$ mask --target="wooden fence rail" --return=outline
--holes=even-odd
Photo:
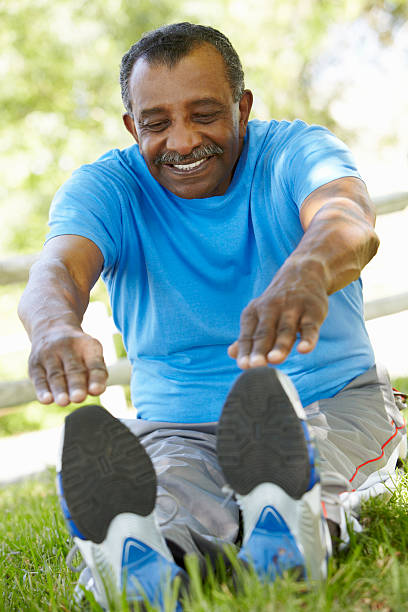
[[[8,285],[22,283],[26,283],[28,279],[30,269],[34,262],[38,259],[39,253],[36,254],[22,255],[0,260],[0,285]]]
[[[21,380],[0,382],[0,409],[8,408],[32,401],[36,398],[33,385],[28,379]],[[35,262],[39,254],[12,257],[0,262],[0,285],[7,285],[27,282],[30,267]],[[369,320],[403,311],[408,309],[408,292],[370,301],[365,304],[365,319]],[[408,192],[403,192],[376,198],[373,198],[378,216],[402,210],[408,206]],[[108,366],[109,375],[108,386],[129,384],[131,370],[129,361],[125,358],[118,360]]]
[[[400,294],[397,294],[373,300],[365,303],[364,307],[365,321],[370,320],[404,311],[408,309],[408,292]]]
[[[377,215],[387,214],[403,210],[408,206],[408,192],[402,192],[393,194],[381,196],[372,199],[375,205]]]

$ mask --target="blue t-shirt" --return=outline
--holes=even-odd
[[[249,301],[263,292],[287,257],[296,247],[304,234],[299,217],[299,210],[306,197],[319,186],[345,176],[359,176],[348,148],[326,129],[297,120],[263,122],[255,120],[249,123],[243,149],[230,186],[224,195],[198,199],[183,199],[163,188],[151,175],[136,144],[124,150],[112,150],[94,163],[80,167],[56,194],[51,209],[49,238],[65,234],[74,234],[88,238],[98,246],[104,257],[103,278],[108,288],[115,322],[122,335],[132,367],[131,394],[139,418],[178,422],[217,421],[227,393],[240,370],[227,353],[227,347],[238,337],[240,314]],[[329,314],[322,325],[318,345],[312,353],[303,356],[294,349],[280,368],[293,379],[304,405],[336,393],[355,377],[373,365],[374,357],[364,324],[361,281],[357,280],[329,297]]]

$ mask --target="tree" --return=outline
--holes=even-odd
[[[241,55],[246,71],[246,82],[255,92],[254,115],[263,118],[302,118],[310,122],[321,123],[344,135],[330,113],[330,100],[315,101],[311,87],[311,69],[332,24],[352,22],[363,14],[378,33],[384,46],[392,44],[393,33],[408,15],[407,0],[383,2],[371,0],[208,0],[204,3],[192,0],[157,0],[153,4],[147,0],[95,0],[91,2],[68,0],[7,0],[0,5],[0,43],[3,50],[0,62],[3,76],[0,87],[2,122],[0,129],[2,160],[0,166],[0,195],[3,220],[0,248],[21,251],[38,251],[44,238],[49,205],[55,191],[78,165],[94,160],[107,149],[130,145],[131,141],[121,123],[122,106],[118,83],[118,66],[122,55],[143,32],[168,22],[189,20],[211,25],[225,32]],[[378,15],[385,13],[388,17],[387,27]]]
[[[53,195],[59,186],[79,164],[94,160],[106,149],[131,144],[121,125],[122,106],[118,83],[118,66],[122,55],[143,32],[172,19],[172,8],[170,0],[158,0],[152,5],[148,0],[95,0],[91,3],[63,0],[53,3],[41,0],[17,0],[0,6],[0,42],[3,52],[1,60],[4,76],[1,83],[0,102],[2,108],[0,181],[1,209],[3,218],[2,247],[22,251],[38,250],[45,236],[48,208]]]

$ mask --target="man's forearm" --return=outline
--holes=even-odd
[[[33,335],[40,334],[51,327],[56,326],[62,329],[66,326],[72,328],[80,328],[82,318],[88,303],[88,296],[80,291],[63,262],[57,259],[48,260],[44,261],[40,260],[31,268],[30,279],[19,304],[18,313],[31,340]]]
[[[320,328],[328,312],[328,296],[359,278],[362,269],[376,253],[379,241],[374,229],[374,213],[364,193],[360,191],[361,198],[356,200],[346,197],[327,197],[315,213],[314,205],[300,213],[305,230],[305,234],[297,247],[274,276],[270,284],[261,295],[250,302],[241,314],[240,337],[229,348],[229,354],[243,368],[263,366],[269,363],[281,363],[289,354],[300,333],[300,340],[296,349],[301,353],[308,353],[317,345]]]
[[[278,274],[283,273],[293,267],[306,276],[316,274],[321,280],[328,296],[359,278],[363,268],[372,258],[376,254],[379,244],[379,240],[374,228],[373,220],[358,207],[349,202],[339,200],[336,204],[330,203],[319,210],[312,219],[303,238],[296,249],[282,267]]]
[[[45,246],[40,260],[32,267],[28,284],[20,302],[18,312],[32,343],[32,347],[29,359],[29,374],[34,384],[39,401],[47,405],[53,401],[64,407],[70,402],[82,402],[88,394],[98,395],[106,389],[107,372],[103,357],[102,346],[97,340],[84,333],[81,327],[82,318],[89,301],[90,290],[100,274],[103,262],[102,254],[95,244],[88,240],[79,236],[64,235],[50,240]]]

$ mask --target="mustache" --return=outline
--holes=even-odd
[[[223,148],[215,144],[210,144],[208,145],[203,145],[195,148],[188,155],[182,155],[174,151],[165,152],[159,155],[154,160],[155,165],[170,164],[193,163],[207,157],[216,155],[218,156],[222,155],[224,151]]]

